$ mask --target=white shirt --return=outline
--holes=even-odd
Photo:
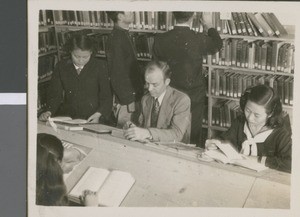
[[[157,98],[159,103],[159,106],[161,106],[163,99],[166,93],[166,90]],[[156,98],[155,97],[155,99],[156,99]]]

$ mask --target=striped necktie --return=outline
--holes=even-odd
[[[158,100],[158,98],[155,99],[153,96],[153,104],[151,114],[151,122],[150,127],[156,128],[157,126],[157,122],[160,108]]]

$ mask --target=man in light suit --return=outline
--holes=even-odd
[[[190,129],[191,122],[190,107],[191,102],[187,95],[169,86],[170,81],[171,71],[167,63],[159,61],[152,61],[147,66],[145,72],[145,79],[147,88],[149,92],[145,95],[143,97],[141,101],[142,107],[142,112],[139,120],[138,127],[132,123],[124,134],[127,139],[134,140],[168,141],[173,141],[189,143]]]

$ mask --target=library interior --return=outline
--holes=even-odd
[[[37,143],[36,205],[61,206],[151,207],[215,207],[290,209],[293,110],[295,39],[295,25],[283,24],[276,13],[225,12],[112,11],[39,10],[38,50]]]

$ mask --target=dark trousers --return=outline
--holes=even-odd
[[[204,99],[198,102],[192,102],[191,105],[191,134],[190,143],[192,144],[196,144],[196,146],[200,147],[204,147],[204,144],[202,144],[204,140],[204,137],[202,127],[202,123],[204,110],[205,106],[205,97]]]

